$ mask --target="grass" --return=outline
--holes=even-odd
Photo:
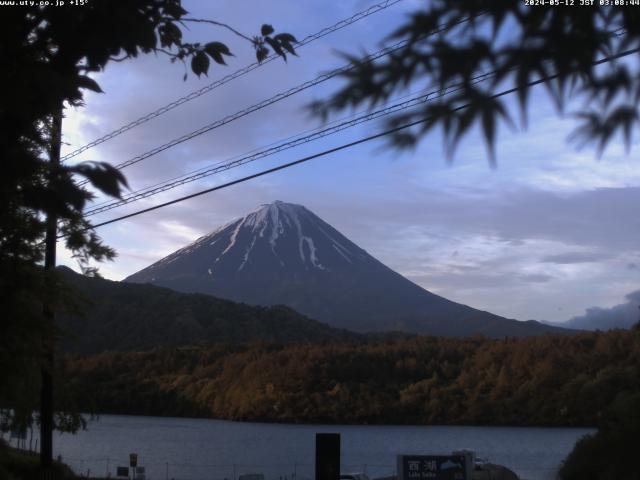
[[[12,448],[0,441],[0,480],[41,480],[39,460],[39,455]],[[75,474],[68,465],[54,460],[52,475],[52,480],[76,480],[86,477],[81,477]]]

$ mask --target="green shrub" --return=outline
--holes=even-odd
[[[618,396],[604,416],[601,426],[595,434],[583,437],[576,445],[558,474],[562,480],[638,480],[639,474],[637,443],[640,436],[640,393],[626,393]]]
[[[10,448],[6,445],[0,444],[0,480],[41,480],[38,455],[20,451]],[[54,462],[52,480],[76,480],[76,476],[68,466],[60,462]]]

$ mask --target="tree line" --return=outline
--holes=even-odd
[[[640,330],[636,329],[585,333],[572,336],[548,336],[496,340],[480,337],[457,339],[425,336],[405,339],[371,341],[366,343],[336,343],[313,345],[288,345],[268,344],[165,347],[143,352],[108,352],[90,356],[70,354],[62,360],[67,392],[74,392],[76,407],[88,412],[206,417],[247,421],[347,423],[528,425],[553,426],[590,426],[598,424],[607,408],[621,395],[640,391]]]

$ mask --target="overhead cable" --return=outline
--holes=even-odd
[[[271,168],[216,186],[209,188],[159,204],[92,225],[80,231],[86,231],[111,224],[175,204],[219,190],[292,167],[343,150],[387,136],[424,123],[430,121],[430,116],[408,123],[323,151]],[[557,78],[560,76],[556,73],[518,86],[507,89],[492,95],[488,98],[496,99],[516,92],[524,88],[530,88]],[[595,66],[640,52],[640,47],[602,58],[591,65]],[[454,108],[452,112],[460,111],[473,105],[472,101]],[[62,238],[66,235],[61,235],[57,238]]]
[[[390,105],[385,107],[318,130],[308,135],[301,135],[262,150],[251,153],[236,159],[224,162],[219,162],[214,165],[150,187],[128,194],[124,198],[107,202],[85,211],[85,216],[92,216],[152,196],[195,181],[275,154],[337,133],[352,127],[418,106],[426,102],[434,100],[459,91],[462,87],[457,85],[441,90],[435,90],[415,96],[408,100]],[[491,77],[493,72],[476,76],[470,84],[480,83]]]
[[[251,106],[206,125],[196,130],[181,136],[114,166],[118,169],[123,169],[147,159],[175,146],[255,112],[294,95],[298,93],[356,68],[356,64],[350,63],[344,66],[319,75],[315,78],[298,85]],[[372,62],[403,48],[412,41],[405,39],[383,48],[360,59],[360,63]],[[436,28],[425,36],[438,34],[462,23],[470,21],[472,17],[468,17]],[[86,185],[90,181],[84,180],[78,185]]]
[[[182,97],[155,110],[105,135],[90,142],[63,156],[60,160],[64,161],[74,157],[93,147],[105,142],[170,111],[179,106],[203,95],[272,61],[280,57],[273,53],[260,62],[255,62],[242,68]],[[297,50],[316,40],[355,23],[371,15],[386,9],[403,0],[386,0],[372,6],[334,24],[304,38],[294,45]]]

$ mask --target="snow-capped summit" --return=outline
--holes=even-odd
[[[329,272],[367,259],[367,254],[303,206],[277,201],[263,205],[243,217],[235,219],[129,278],[132,281],[153,281],[171,272],[177,272],[188,264],[191,274],[213,277],[261,272],[265,269],[280,271],[284,270],[300,272],[312,270]]]
[[[274,201],[228,223],[179,250],[127,278],[128,282],[151,283],[180,291],[203,293],[255,305],[287,305],[312,318],[340,327],[360,331],[400,330],[447,335],[466,335],[476,333],[491,335],[518,335],[523,323],[509,320],[450,301],[427,291],[388,268],[303,206],[279,201]],[[506,332],[493,332],[497,326],[515,328]]]

